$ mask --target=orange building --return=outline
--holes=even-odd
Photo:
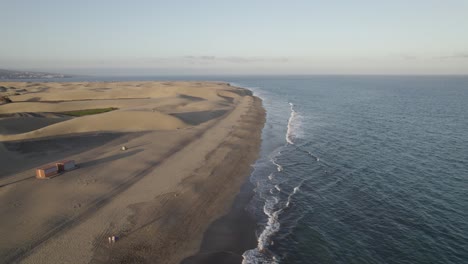
[[[36,169],[36,178],[40,179],[44,179],[58,174],[62,172],[71,170],[76,168],[75,161],[73,160],[61,160],[63,161],[58,161],[53,164],[43,165],[45,166]]]
[[[40,179],[44,179],[52,176],[58,174],[58,169],[56,164],[50,164],[36,169],[36,178]]]

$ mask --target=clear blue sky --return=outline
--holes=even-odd
[[[0,28],[0,68],[103,74],[126,72],[130,74],[246,74],[468,74],[468,0],[395,0],[391,1],[365,0],[329,0],[256,1],[252,0],[172,1],[138,0],[130,1],[108,0],[0,0],[2,24]]]

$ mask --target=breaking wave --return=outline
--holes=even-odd
[[[302,182],[299,185],[293,188],[292,192],[288,194],[286,201],[281,201],[279,197],[275,196],[271,196],[266,199],[263,209],[264,213],[268,218],[266,225],[264,229],[259,236],[257,242],[258,240],[257,248],[244,252],[243,257],[244,259],[242,263],[244,264],[267,263],[279,263],[277,258],[272,252],[268,250],[268,246],[272,245],[272,236],[280,230],[280,224],[279,217],[290,205],[292,201],[292,197],[299,192]],[[281,190],[277,184],[271,189],[280,192]]]
[[[277,163],[275,159],[273,158],[272,157],[271,162],[275,165],[276,165],[278,173],[279,171],[280,173],[283,169],[283,166]]]
[[[286,140],[288,144],[294,145],[294,142],[298,135],[301,124],[301,118],[299,114],[295,111],[293,103],[289,103],[291,112],[288,122],[287,127]]]

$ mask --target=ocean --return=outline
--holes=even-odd
[[[262,100],[267,113],[267,120],[263,130],[261,152],[250,179],[255,188],[254,195],[247,207],[257,224],[258,247],[243,253],[245,263],[468,263],[468,77],[457,76],[236,76],[161,77],[85,77],[54,80],[62,81],[202,80],[216,80],[227,81],[234,85],[251,89]]]
[[[313,76],[309,77],[256,77],[231,79],[232,84],[249,88],[262,99],[267,112],[267,120],[264,128],[261,157],[254,166],[251,182],[255,185],[255,195],[248,208],[259,224],[257,248],[243,253],[245,263],[468,263],[468,77],[410,76]]]

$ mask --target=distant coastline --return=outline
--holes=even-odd
[[[68,78],[75,77],[72,75],[61,74],[55,73],[38,72],[30,71],[22,71],[10,70],[0,69],[0,80],[20,80],[41,79],[45,80],[49,79],[64,78]]]

